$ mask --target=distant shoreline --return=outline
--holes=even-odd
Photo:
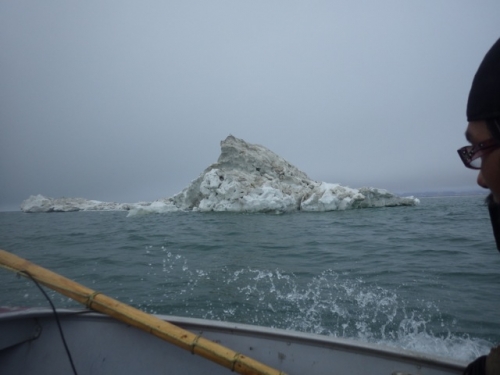
[[[463,197],[478,196],[482,196],[486,197],[489,193],[486,191],[470,191],[460,192],[447,191],[443,192],[414,192],[397,194],[404,196],[412,195],[418,198],[429,198],[450,197]]]

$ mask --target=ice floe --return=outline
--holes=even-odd
[[[103,202],[78,198],[48,198],[41,195],[31,196],[20,205],[23,212],[51,212],[128,210],[130,215],[171,212],[180,210],[187,211],[273,212],[308,211],[327,211],[375,207],[402,206],[412,206],[418,204],[419,200],[413,197],[400,197],[385,190],[371,187],[351,188],[335,183],[318,182],[310,179],[306,174],[273,152],[262,146],[248,143],[231,135],[221,142],[221,154],[217,162],[206,168],[201,175],[175,196],[151,202],[125,203]]]

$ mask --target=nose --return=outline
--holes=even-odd
[[[480,171],[477,177],[477,184],[483,188],[488,189],[488,186],[485,181],[482,175],[482,171],[481,173]]]

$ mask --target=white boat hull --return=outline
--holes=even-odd
[[[225,322],[167,316],[159,316],[163,319],[289,374],[308,374],[312,375],[337,374],[361,375],[367,374],[456,375],[462,372],[466,364],[406,351],[360,343],[349,340],[311,334]],[[58,310],[62,328],[78,374],[111,374],[229,374],[230,370],[188,352],[147,333],[103,315],[82,310]],[[0,314],[0,374],[69,374],[73,373],[51,310],[43,309],[28,309]]]

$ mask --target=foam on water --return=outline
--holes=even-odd
[[[364,282],[362,278],[351,279],[348,274],[342,274],[328,270],[316,276],[311,276],[306,283],[301,282],[304,278],[278,269],[234,268],[225,267],[221,270],[192,268],[185,257],[165,251],[166,255],[162,260],[161,270],[171,282],[174,273],[176,284],[183,284],[173,296],[169,285],[164,283],[158,288],[163,289],[162,298],[152,298],[143,307],[155,312],[179,314],[178,307],[166,312],[160,307],[168,300],[173,301],[184,300],[182,315],[227,321],[232,321],[352,339],[435,355],[452,358],[466,362],[488,352],[493,343],[465,335],[453,334],[450,330],[456,323],[443,316],[433,301],[419,300],[410,302],[401,298],[397,292]],[[209,301],[198,303],[198,295],[213,294]]]

